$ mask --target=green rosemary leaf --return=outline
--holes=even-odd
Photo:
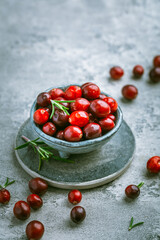
[[[14,149],[16,150],[21,149],[27,147],[29,145],[30,141],[26,143],[19,146]]]

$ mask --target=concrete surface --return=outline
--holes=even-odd
[[[160,0],[151,1],[145,0],[114,0],[110,1],[104,0],[83,0],[79,1],[73,0],[41,0],[29,1],[7,0],[0,2],[0,83],[1,90],[0,99],[1,107],[0,130],[1,134],[0,144],[1,148],[0,169],[0,181],[4,183],[6,176],[16,180],[16,183],[8,188],[11,192],[12,198],[9,204],[5,206],[0,206],[0,240],[10,240],[25,239],[25,227],[30,220],[37,219],[43,222],[46,230],[43,240],[79,240],[83,239],[102,240],[155,240],[160,239],[160,212],[159,175],[153,176],[146,173],[146,162],[151,156],[160,155],[160,84],[151,84],[148,80],[148,72],[152,65],[153,56],[160,54],[159,42],[160,38],[159,24],[160,20]],[[42,209],[32,213],[30,219],[24,222],[17,220],[13,217],[12,210],[15,202],[21,199],[25,200],[29,193],[27,185],[30,178],[21,168],[18,164],[13,151],[15,137],[19,127],[29,116],[31,104],[38,93],[52,86],[57,86],[63,83],[83,83],[87,81],[93,81],[117,99],[123,111],[125,120],[130,126],[135,134],[137,145],[136,153],[133,163],[125,174],[112,183],[92,190],[82,191],[83,197],[81,205],[85,207],[87,214],[85,221],[80,225],[76,226],[70,222],[69,217],[71,207],[67,202],[67,195],[68,191],[51,188],[44,197],[44,205]],[[134,201],[129,201],[124,198],[124,190],[127,185],[132,183],[137,184],[141,181],[145,182],[139,198]],[[124,101],[121,97],[121,90],[122,86],[129,83],[136,85],[139,90],[138,98],[132,102]],[[125,76],[119,81],[110,81],[108,72],[111,65],[121,65],[125,70]],[[131,72],[134,64],[142,64],[145,68],[145,74],[141,80],[133,80]],[[135,219],[135,222],[144,221],[144,225],[136,228],[129,232],[127,229],[132,215]]]

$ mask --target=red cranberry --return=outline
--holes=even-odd
[[[83,135],[82,130],[77,126],[67,126],[69,127],[65,128],[64,133],[64,139],[67,141],[71,142],[75,142],[80,141]]]
[[[34,220],[35,221],[31,221],[30,224],[29,222],[26,228],[26,233],[28,240],[40,240],[42,237],[44,233],[44,226],[41,222]]]
[[[55,88],[51,90],[50,89],[49,93],[51,96],[52,100],[53,100],[59,97],[63,97],[64,96],[64,92],[60,89],[59,88]]]
[[[100,99],[104,101],[107,99],[107,96],[103,94],[100,94],[99,96],[99,100]]]
[[[43,201],[40,196],[39,196],[36,194],[31,194],[27,197],[27,201],[31,208],[35,209],[36,210],[42,207],[43,203]]]
[[[90,112],[95,116],[99,118],[103,118],[107,116],[111,111],[110,107],[105,101],[98,99],[94,100],[93,100],[90,105]]]
[[[42,129],[45,134],[52,136],[55,134],[56,130],[56,126],[51,122],[48,122],[44,124]]]
[[[65,102],[67,103],[60,103],[59,101],[60,104],[68,108],[69,108],[70,104],[70,103]],[[62,97],[57,97],[59,98],[53,99],[56,100],[60,101],[64,101],[66,100]]]
[[[149,74],[150,78],[153,82],[159,82],[160,80],[160,67],[156,67],[152,69]]]
[[[76,98],[80,98],[82,95],[82,91],[80,87],[78,86],[72,86],[68,87],[65,91],[65,96],[64,94],[65,99],[70,100],[75,100]]]
[[[69,118],[69,121],[71,125],[79,126],[80,127],[84,127],[89,121],[89,117],[87,112],[83,111],[76,111],[72,112]]]
[[[100,90],[98,86],[96,84],[90,83],[92,84],[85,85],[82,90],[82,93],[84,97],[90,100],[98,98],[100,94]]]
[[[102,131],[100,125],[96,123],[90,123],[86,125],[83,130],[84,135],[86,139],[91,139],[96,138],[101,136]]]
[[[31,192],[35,194],[42,195],[48,190],[48,185],[46,181],[38,177],[36,178],[34,178],[29,181],[29,188]]]
[[[57,125],[59,127],[66,127],[68,124],[69,115],[68,115],[62,110],[60,110],[56,109],[52,118],[53,123]]]
[[[78,98],[74,101],[76,102],[71,103],[70,106],[72,112],[75,111],[87,111],[90,105],[90,103],[87,99],[83,98]]]
[[[156,173],[160,172],[160,156],[155,156],[151,158],[150,158],[147,163],[147,167],[148,171],[150,171],[152,173]]]
[[[108,114],[110,115],[106,116],[114,121],[116,120],[116,117],[112,114]]]
[[[114,66],[116,67],[112,67],[110,70],[110,75],[112,79],[117,80],[121,78],[124,74],[124,72],[122,68],[118,66]]]
[[[118,106],[118,104],[115,99],[111,98],[112,97],[107,97],[104,101],[109,105],[111,109],[111,113],[113,113],[117,110]]]
[[[15,205],[13,211],[14,214],[16,218],[20,219],[21,220],[25,220],[29,218],[30,216],[30,207],[28,203],[24,201],[18,201]]]
[[[7,189],[3,188],[0,190],[0,203],[5,204],[7,204],[10,200],[10,193]]]
[[[49,118],[49,113],[45,110],[41,108],[42,109],[38,109],[35,111],[33,116],[34,122],[40,125],[41,125],[47,122]]]
[[[42,107],[45,107],[49,105],[50,104],[51,96],[50,94],[46,92],[43,92],[39,94],[37,98],[37,104]]]
[[[57,138],[63,140],[64,140],[64,132],[65,131],[61,130],[57,132],[56,137]]]
[[[133,69],[133,74],[136,78],[140,78],[143,74],[144,72],[144,68],[140,65],[136,65]]]
[[[113,120],[111,119],[107,116],[107,117],[100,120],[99,123],[101,127],[104,132],[108,131],[114,128],[115,125]]]
[[[75,205],[76,204],[80,202],[82,198],[82,195],[80,191],[75,189],[73,190],[71,190],[68,194],[68,201],[73,204]]]
[[[125,85],[122,89],[122,94],[124,97],[125,98],[129,100],[135,99],[136,98],[138,94],[138,90],[135,86],[131,85]]]
[[[140,193],[140,188],[138,186],[134,185],[130,185],[126,187],[128,188],[125,189],[125,193],[128,198],[132,198],[133,199],[138,197]]]
[[[88,82],[84,83],[81,87],[82,91],[84,87],[91,84],[95,84],[91,82]]]
[[[80,206],[78,206],[74,207],[71,211],[70,216],[72,221],[76,223],[80,223],[84,220],[86,216],[86,212],[84,208]]]
[[[160,55],[159,55],[155,57],[153,61],[154,66],[156,67],[160,67]]]

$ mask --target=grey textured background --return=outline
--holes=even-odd
[[[160,30],[159,26],[160,18],[159,10],[160,6],[160,0],[114,0],[110,1],[104,0],[47,0],[22,1],[14,0],[0,1],[0,84],[1,88],[0,101],[0,137],[1,154],[0,163],[0,181],[5,181],[6,176],[16,180],[16,183],[8,188],[12,194],[12,198],[9,204],[5,206],[0,206],[0,240],[10,240],[25,239],[25,226],[30,220],[37,219],[44,223],[46,230],[43,240],[53,239],[72,240],[90,239],[113,240],[155,240],[160,239],[160,214],[159,175],[153,176],[146,173],[146,162],[151,156],[160,155],[160,110],[159,106],[160,98],[160,84],[151,84],[148,80],[148,72],[152,65],[152,59],[154,55],[160,54]],[[30,177],[21,169],[16,160],[13,149],[14,141],[19,127],[29,116],[31,104],[38,93],[52,86],[57,86],[63,83],[83,83],[87,81],[93,81],[117,99],[124,113],[124,118],[135,134],[137,145],[136,153],[133,163],[125,174],[112,183],[92,190],[82,191],[83,197],[81,205],[86,208],[87,216],[84,222],[77,227],[68,220],[71,207],[67,202],[67,195],[68,191],[51,188],[44,197],[44,207],[39,211],[33,213],[27,221],[21,222],[13,217],[12,210],[15,202],[21,199],[25,200],[29,193],[27,184]],[[145,184],[138,199],[134,201],[127,201],[124,197],[124,190],[127,185],[132,183],[137,184],[143,180]],[[135,84],[139,90],[139,97],[134,102],[126,102],[121,97],[121,87],[129,83]],[[110,81],[108,72],[111,65],[121,65],[125,70],[125,76],[119,81]],[[141,80],[134,80],[131,73],[132,67],[136,64],[142,64],[145,68],[145,74]],[[135,217],[135,222],[144,221],[144,225],[136,228],[129,232],[127,230],[131,216]]]

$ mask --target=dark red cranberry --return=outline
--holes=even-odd
[[[95,116],[99,118],[103,118],[107,116],[111,111],[110,107],[105,101],[98,99],[94,100],[93,100],[90,105],[90,109],[89,107],[91,113]]]
[[[29,188],[31,192],[35,194],[42,195],[48,190],[48,185],[46,181],[38,177],[36,178],[34,178],[29,181]]]
[[[64,95],[65,99],[70,100],[75,100],[77,98],[81,98],[82,94],[82,91],[80,87],[78,86],[72,86],[68,87],[65,91],[65,94]]]
[[[114,121],[116,120],[116,117],[112,114],[108,114],[110,115],[106,116]]]
[[[70,107],[70,103],[65,102],[67,103],[60,103],[59,101],[60,104],[68,108]],[[60,101],[64,101],[66,100],[62,97],[57,97],[59,98],[53,99],[56,100]]]
[[[16,202],[16,203],[13,209],[13,214],[14,212],[15,217],[21,220],[25,220],[29,218],[30,216],[30,207],[28,203],[24,201],[20,201]]]
[[[76,101],[70,104],[70,108],[72,112],[75,111],[87,111],[90,105],[90,103],[87,99],[83,98],[78,98],[75,100]]]
[[[64,92],[60,89],[59,88],[55,88],[51,90],[50,89],[49,93],[51,96],[52,100],[53,100],[59,97],[63,97],[64,96]]]
[[[138,90],[135,86],[131,85],[125,85],[122,89],[122,94],[124,97],[125,98],[129,100],[135,99],[136,98],[138,94]]]
[[[80,191],[75,189],[73,190],[71,190],[68,194],[68,201],[73,204],[75,205],[76,204],[80,202],[82,198],[82,195]]]
[[[84,87],[91,84],[95,84],[91,82],[88,82],[84,83],[81,87],[82,91]]]
[[[128,188],[125,189],[125,193],[128,198],[132,198],[133,199],[138,197],[140,193],[140,188],[138,186],[134,185],[130,185],[126,187]]]
[[[60,110],[56,109],[52,118],[53,123],[57,125],[59,127],[65,127],[69,124],[68,119],[69,119],[69,115],[68,115],[62,110]]]
[[[45,134],[52,136],[55,134],[56,130],[56,126],[51,122],[48,122],[44,124],[42,129]]]
[[[110,75],[112,79],[117,80],[121,78],[124,74],[124,72],[122,68],[118,66],[114,66],[116,67],[112,67],[110,70]]]
[[[90,123],[86,125],[83,130],[84,136],[86,139],[91,139],[96,138],[101,136],[102,131],[100,125],[96,123]]]
[[[107,116],[107,117],[100,120],[99,123],[101,127],[104,132],[108,131],[114,128],[115,125],[113,120],[111,119]]]
[[[70,216],[72,221],[76,223],[80,223],[84,220],[86,216],[86,212],[84,208],[80,206],[78,206],[74,207],[71,211]]]
[[[40,125],[41,125],[47,122],[49,118],[49,113],[45,110],[41,108],[42,109],[38,109],[35,111],[33,116],[34,122]]]
[[[27,197],[27,201],[31,208],[35,209],[36,210],[42,207],[43,203],[43,201],[39,195],[35,194],[31,194]]]
[[[89,121],[89,117],[87,112],[83,111],[76,111],[72,112],[69,118],[69,121],[71,125],[79,126],[80,127],[84,127]]]
[[[160,67],[156,67],[152,69],[149,74],[151,81],[155,82],[155,83],[160,81]]]
[[[111,113],[113,113],[117,110],[118,106],[118,104],[115,99],[111,97],[107,97],[104,101],[109,105],[111,109]]]
[[[160,171],[160,156],[155,156],[151,158],[150,158],[147,163],[147,168],[149,172],[154,173],[159,173]]]
[[[98,98],[100,94],[100,90],[98,86],[96,84],[90,83],[92,84],[85,85],[82,90],[82,93],[84,97],[90,100]]]
[[[154,66],[156,67],[160,67],[160,55],[159,55],[155,57],[153,61]]]
[[[26,228],[26,233],[28,240],[40,240],[42,237],[44,233],[44,226],[41,222],[34,220],[35,221],[31,221],[30,224],[29,222]]]
[[[136,78],[140,78],[143,74],[144,72],[144,68],[140,65],[136,65],[133,69],[133,74]]]
[[[10,193],[7,189],[3,188],[0,190],[0,203],[5,204],[7,204],[10,200]]]
[[[77,126],[67,126],[69,127],[65,128],[64,133],[64,139],[67,141],[71,142],[75,142],[80,141],[83,135],[82,130]]]
[[[65,131],[61,130],[57,132],[56,137],[57,138],[63,140],[64,140],[64,132]]]
[[[50,104],[51,96],[50,94],[46,92],[43,92],[39,94],[37,98],[37,104],[42,107],[45,107],[49,105]]]

